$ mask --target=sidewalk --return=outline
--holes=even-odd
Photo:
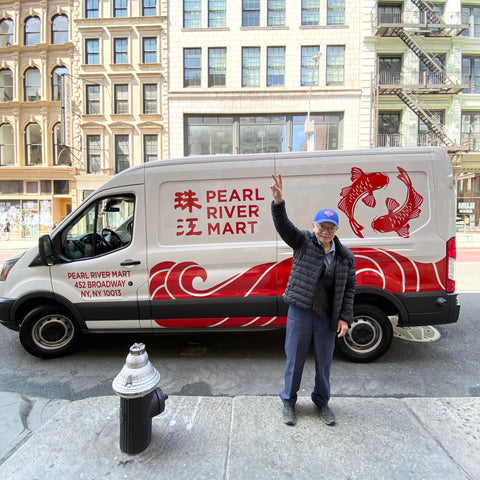
[[[0,478],[50,480],[67,479],[110,480],[138,478],[160,478],[170,480],[251,480],[255,479],[398,480],[479,479],[480,473],[480,398],[332,398],[331,405],[337,415],[337,426],[328,427],[322,423],[310,399],[302,397],[297,404],[298,424],[294,427],[283,425],[280,399],[276,397],[196,397],[174,396],[167,399],[165,412],[153,419],[152,443],[145,451],[137,455],[128,455],[121,452],[119,446],[119,398],[115,396],[89,398],[76,402],[24,398],[14,393],[0,393],[0,429],[2,436],[0,456],[6,460],[0,465]]]

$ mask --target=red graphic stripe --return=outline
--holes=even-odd
[[[212,328],[235,327],[258,327],[267,326],[284,327],[286,324],[286,316],[282,316],[278,317],[237,317],[215,318],[192,318],[170,319],[159,319],[155,320],[158,326],[164,328]]]

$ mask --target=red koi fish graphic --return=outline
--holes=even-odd
[[[363,238],[361,231],[365,228],[360,224],[354,219],[354,211],[357,202],[361,199],[366,206],[373,208],[377,204],[373,194],[374,191],[383,188],[389,183],[389,179],[387,175],[379,172],[366,174],[358,167],[351,168],[351,177],[352,185],[342,189],[340,194],[342,198],[338,204],[338,208],[344,212],[348,218],[351,227],[353,231],[358,237]]]
[[[423,197],[414,190],[411,179],[405,170],[401,167],[397,167],[400,173],[397,177],[400,180],[407,186],[407,194],[405,202],[401,207],[395,199],[389,198],[385,199],[388,213],[375,219],[371,225],[374,230],[381,233],[390,232],[396,232],[400,237],[409,238],[409,230],[410,226],[408,222],[414,218],[418,218],[421,212],[419,207],[423,202]]]

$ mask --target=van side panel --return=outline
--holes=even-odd
[[[148,264],[152,313],[152,328],[219,327],[232,327],[277,325],[277,295],[281,294],[277,284],[275,234],[270,213],[270,185],[273,172],[273,156],[249,156],[236,162],[231,159],[211,158],[207,162],[163,168],[146,175],[147,206],[160,205],[152,214],[148,223]]]

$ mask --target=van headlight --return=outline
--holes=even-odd
[[[6,260],[3,265],[2,270],[0,274],[0,281],[4,281],[7,279],[8,275],[15,264],[16,264],[23,254],[19,254]]]

